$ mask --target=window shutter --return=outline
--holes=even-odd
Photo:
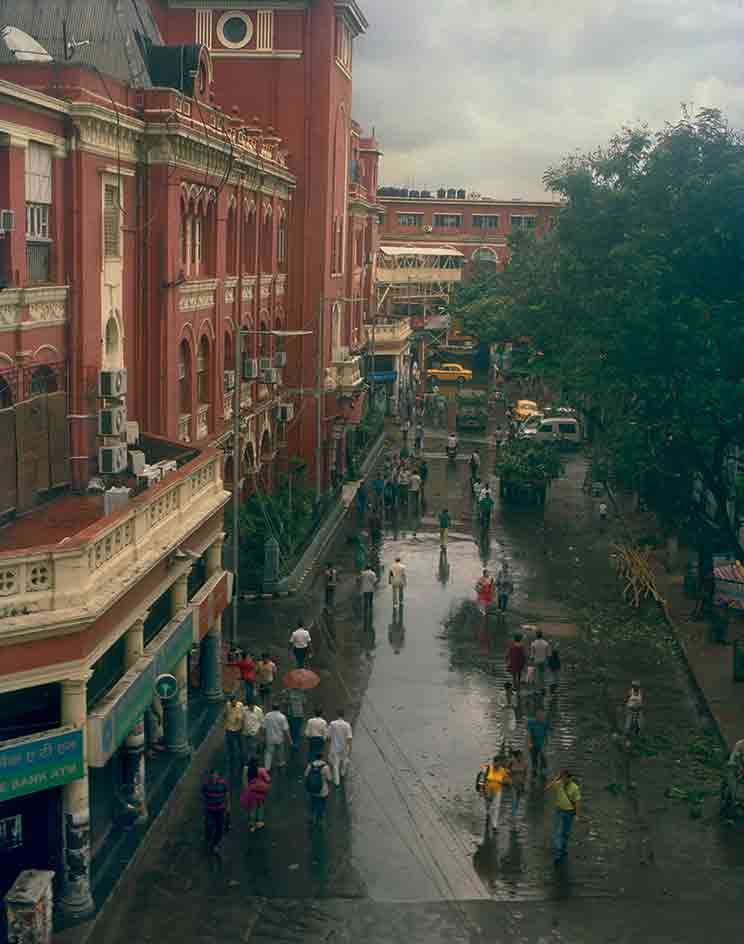
[[[52,204],[52,150],[46,146],[29,140],[26,152],[26,202],[31,203]]]

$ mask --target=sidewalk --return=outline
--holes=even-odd
[[[729,645],[718,644],[710,642],[710,626],[708,620],[691,621],[689,617],[693,610],[695,601],[684,594],[682,574],[669,574],[658,557],[653,557],[653,568],[658,588],[666,600],[666,614],[681,646],[692,677],[708,707],[728,748],[732,749],[735,742],[744,737],[744,683],[733,682],[733,649],[731,644],[736,638],[744,639],[744,623],[732,617],[729,628]]]

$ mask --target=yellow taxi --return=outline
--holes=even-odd
[[[441,382],[452,381],[458,382],[471,381],[474,373],[469,369],[465,368],[458,364],[454,363],[445,363],[437,367],[431,367],[427,369],[427,376]]]
[[[516,402],[514,412],[514,416],[518,421],[522,421],[535,414],[539,413],[539,408],[537,402],[525,399],[521,399]]]

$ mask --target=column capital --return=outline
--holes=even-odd
[[[87,670],[83,672],[62,680],[61,685],[64,691],[71,693],[80,692],[84,692],[87,687],[87,683],[92,676],[92,671]]]

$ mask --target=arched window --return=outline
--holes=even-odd
[[[11,387],[4,377],[0,377],[0,409],[6,409],[13,406],[13,397]]]
[[[286,212],[282,211],[279,218],[277,233],[277,258],[278,270],[283,273],[287,271],[287,223]]]
[[[471,261],[478,264],[489,264],[494,265],[498,263],[498,256],[494,249],[487,247],[481,247],[472,252]]]
[[[200,341],[197,359],[197,400],[199,404],[208,404],[210,401],[209,380],[209,368],[210,348],[208,339],[205,335]]]
[[[121,360],[121,343],[119,325],[115,315],[111,314],[107,320],[105,328],[104,345],[104,366],[108,368],[112,368],[120,366]]]
[[[234,359],[232,334],[230,332],[226,331],[224,335],[224,370],[230,370],[235,368]]]
[[[341,304],[337,302],[333,304],[332,313],[332,324],[331,328],[332,348],[332,352],[334,360],[342,345],[342,317]]]
[[[255,451],[252,443],[250,440],[245,447],[243,460],[244,460],[243,472],[245,476],[254,472],[256,468]]]
[[[259,327],[260,333],[258,337],[259,355],[263,357],[269,355],[270,351],[270,341],[269,326],[267,322],[262,320]]]
[[[54,372],[48,365],[42,365],[34,369],[31,379],[29,390],[29,396],[34,396],[42,394],[57,392],[58,387],[57,380]]]
[[[226,272],[233,275],[237,273],[237,211],[234,203],[230,205],[228,212],[226,231]]]
[[[243,254],[243,272],[246,274],[255,274],[256,270],[256,215],[255,206],[252,205],[244,210]]]
[[[272,274],[274,271],[273,223],[274,219],[272,209],[270,205],[266,205],[263,213],[261,239],[261,254],[262,258],[261,269],[262,273]]]
[[[178,368],[180,412],[182,415],[191,413],[191,351],[188,343],[184,338],[179,347],[179,359]]]

